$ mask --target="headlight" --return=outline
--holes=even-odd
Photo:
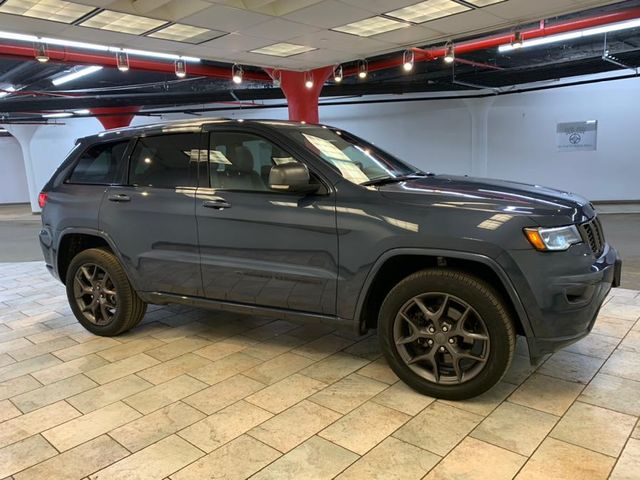
[[[575,225],[551,228],[525,228],[524,233],[531,244],[539,251],[565,251],[571,246],[582,242],[583,241]]]

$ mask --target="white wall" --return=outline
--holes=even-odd
[[[15,203],[25,203],[29,202],[29,194],[26,173],[21,150],[20,145],[14,137],[8,136],[4,136],[0,138],[0,204]]]
[[[551,186],[576,192],[594,200],[640,200],[640,108],[640,78],[479,99],[455,99],[320,107],[321,121],[353,132],[425,170],[441,173],[464,174],[508,179]],[[64,125],[39,126],[25,137],[31,158],[25,155],[33,209],[37,210],[36,200],[38,192],[73,145],[76,138],[98,132],[103,129],[96,119],[63,120]],[[598,150],[594,152],[558,153],[556,143],[556,124],[561,121],[598,120]],[[286,119],[287,109],[238,110],[217,112],[211,115],[241,118],[263,118]],[[157,117],[137,117],[133,120],[133,126],[158,121]],[[178,114],[166,117],[171,119],[184,117]],[[395,95],[375,98],[400,98]]]

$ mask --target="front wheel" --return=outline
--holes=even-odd
[[[66,274],[66,287],[67,295],[72,311],[80,323],[88,330],[97,335],[106,336],[115,336],[132,328],[140,322],[146,311],[146,304],[138,296],[130,283],[124,270],[117,259],[111,252],[97,248],[93,248],[82,251],[72,259]]]
[[[441,269],[430,269],[418,272],[407,277],[391,290],[384,301],[379,314],[378,333],[382,350],[391,368],[406,383],[418,392],[434,397],[452,400],[467,399],[484,393],[500,380],[510,365],[515,347],[515,330],[501,296],[488,284],[476,277],[460,271]]]

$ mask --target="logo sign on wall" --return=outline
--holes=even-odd
[[[595,151],[597,148],[597,120],[589,120],[591,121],[562,123],[557,123],[557,134],[558,152],[564,152],[587,151]]]

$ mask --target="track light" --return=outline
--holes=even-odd
[[[241,66],[235,63],[232,67],[232,79],[233,83],[237,84],[241,84],[243,80],[243,70]]]
[[[523,40],[522,33],[521,31],[516,31],[514,34],[514,38],[511,44],[511,45],[513,49],[517,49],[522,48],[524,44]]]
[[[413,70],[414,64],[414,59],[415,59],[413,50],[405,50],[403,54],[403,69],[407,72]]]
[[[358,76],[360,79],[364,79],[367,77],[368,73],[368,64],[367,60],[360,60],[358,63]]]
[[[282,75],[280,70],[276,69],[272,71],[271,75],[273,83],[273,87],[276,88],[280,88],[281,86],[281,79]]]
[[[175,61],[175,73],[178,78],[182,78],[186,77],[186,63],[184,59],[180,58],[176,60]]]
[[[116,51],[116,57],[117,67],[119,71],[125,72],[129,70],[129,60],[128,55],[126,52],[122,51],[118,51],[117,53]]]
[[[103,66],[88,66],[86,67],[73,69],[70,73],[57,77],[52,80],[51,81],[54,86],[58,86],[75,80],[86,76],[102,70]]]
[[[49,61],[49,56],[47,50],[47,44],[41,41],[39,41],[34,44],[34,48],[35,58],[38,62],[44,63]]]
[[[313,88],[314,85],[313,76],[311,72],[305,72],[305,86],[308,90],[309,89]]]
[[[333,77],[336,84],[342,82],[343,78],[343,69],[342,65],[337,65],[339,66],[334,67],[333,73]]]
[[[450,42],[445,45],[446,51],[444,58],[444,61],[449,64],[454,62],[455,60],[455,49],[454,44]]]

